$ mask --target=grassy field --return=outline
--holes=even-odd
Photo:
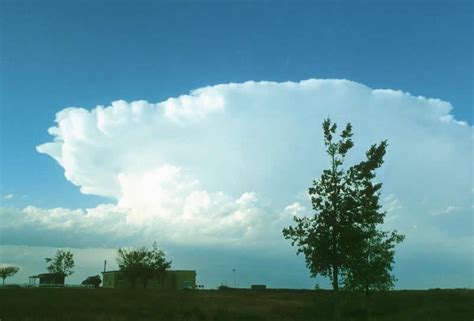
[[[254,291],[248,290],[223,290],[174,291],[109,289],[73,288],[0,288],[0,321],[36,321],[47,320],[74,321],[78,320],[91,321],[160,320],[172,321],[177,320],[199,321],[236,320],[246,321],[259,320],[331,320],[331,293],[327,291],[279,290]],[[373,320],[401,320],[405,321],[416,320],[474,321],[474,290],[430,290],[428,291],[396,291],[376,294],[372,299]],[[362,295],[345,293],[341,295],[342,320],[365,320],[364,300]]]

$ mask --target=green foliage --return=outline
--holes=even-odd
[[[358,254],[360,256],[354,256],[351,264],[351,268],[345,276],[345,289],[352,290],[363,291],[367,294],[373,291],[382,291],[392,289],[396,280],[391,273],[394,260],[394,248],[395,244],[402,242],[405,237],[394,232],[389,233],[387,232],[376,231],[374,235],[364,240],[364,245]]]
[[[303,253],[312,276],[321,275],[331,279],[334,291],[338,290],[341,283],[346,289],[381,290],[391,288],[394,282],[394,277],[390,274],[394,260],[394,245],[402,241],[404,237],[394,232],[389,233],[377,230],[377,225],[383,224],[385,213],[381,209],[379,202],[381,183],[374,183],[375,172],[383,163],[387,142],[383,141],[377,145],[372,145],[366,154],[366,160],[352,166],[346,170],[342,168],[346,154],[353,147],[351,123],[347,124],[338,141],[333,141],[338,127],[328,119],[323,122],[324,141],[330,160],[330,168],[323,171],[319,179],[314,181],[309,193],[315,213],[313,217],[294,217],[295,225],[283,229],[284,237],[291,240],[292,244],[297,246],[297,253]]]
[[[132,287],[135,287],[136,280],[139,278],[142,272],[144,259],[146,254],[146,248],[134,249],[127,249],[119,248],[117,255],[117,261],[119,265],[119,269],[124,272],[125,277],[132,283]]]
[[[47,267],[48,272],[53,273],[57,273],[61,274],[65,276],[69,276],[74,273],[73,269],[75,264],[72,252],[68,251],[61,250],[57,250],[56,254],[54,258],[45,258],[46,263],[50,263]]]
[[[97,276],[90,276],[81,283],[83,285],[91,285],[95,287],[96,288],[98,288],[102,282],[102,281],[99,275],[95,275]]]
[[[1,277],[3,281],[3,286],[5,283],[5,279],[14,275],[19,271],[19,267],[13,266],[0,266],[0,277]]]
[[[120,248],[118,249],[117,260],[119,265],[119,269],[124,272],[125,277],[130,280],[130,281],[135,288],[136,280],[141,279],[145,288],[146,288],[148,280],[154,277],[162,277],[165,271],[171,267],[171,261],[166,261],[165,253],[161,250],[160,250],[155,242],[150,249],[143,247],[136,249],[126,249]]]

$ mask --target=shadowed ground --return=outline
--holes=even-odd
[[[267,290],[263,291],[235,290],[162,291],[149,289],[143,290],[75,288],[0,288],[0,321],[28,321],[54,320],[67,321],[86,320],[91,321],[164,320],[168,321],[181,320],[211,321],[224,320],[331,320],[331,295],[330,291],[284,290]],[[372,299],[372,313],[377,321],[387,320],[424,320],[469,321],[474,319],[474,290],[430,290],[428,291],[395,291],[376,294]],[[343,320],[365,320],[364,299],[363,295],[343,293],[341,301]]]

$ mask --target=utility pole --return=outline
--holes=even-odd
[[[236,288],[236,280],[235,271],[237,270],[233,269],[232,271],[233,271],[234,284],[234,288]]]

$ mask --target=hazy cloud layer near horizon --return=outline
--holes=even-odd
[[[468,271],[472,264],[473,191],[472,162],[473,130],[466,123],[455,119],[450,113],[452,106],[445,101],[412,96],[401,91],[372,89],[361,84],[345,80],[310,80],[297,83],[252,82],[204,87],[182,96],[157,103],[115,101],[110,107],[98,106],[91,110],[78,107],[66,108],[57,113],[55,127],[48,129],[54,141],[37,146],[38,151],[54,158],[64,169],[66,178],[81,189],[82,193],[108,197],[113,200],[91,209],[41,208],[30,206],[23,209],[0,208],[0,216],[3,223],[0,229],[3,244],[15,244],[84,247],[140,245],[154,241],[186,247],[194,246],[231,247],[244,249],[288,252],[289,245],[281,236],[282,227],[291,223],[291,216],[311,214],[311,206],[306,193],[307,188],[328,164],[322,141],[321,122],[328,116],[342,128],[347,121],[353,123],[355,148],[346,160],[348,165],[361,160],[370,145],[388,138],[389,145],[385,163],[376,178],[383,182],[382,200],[387,213],[386,228],[396,228],[408,237],[399,250],[407,252],[426,252],[449,260],[458,259]]]

